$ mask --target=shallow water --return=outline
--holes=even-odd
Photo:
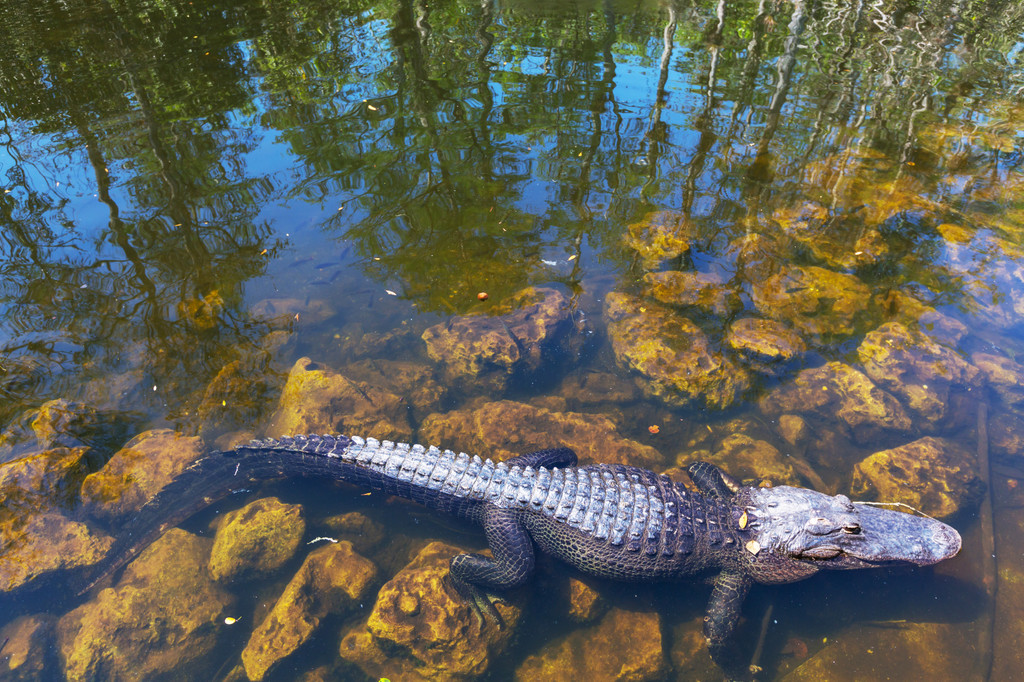
[[[283,386],[300,357],[355,380],[370,405],[355,424],[341,407],[328,427],[425,442],[495,457],[522,451],[553,429],[590,460],[615,459],[681,476],[680,464],[707,457],[749,482],[771,479],[872,498],[898,496],[956,525],[966,539],[962,555],[931,570],[831,575],[786,587],[755,589],[746,605],[740,645],[752,656],[764,624],[759,660],[768,679],[922,677],[933,679],[1019,679],[1024,563],[1012,548],[1022,542],[1024,392],[1017,362],[1024,345],[1023,8],[1014,2],[439,3],[181,1],[64,2],[8,0],[0,15],[0,464],[61,446],[87,448],[77,474],[41,485],[0,471],[4,555],[18,557],[23,525],[49,514],[85,521],[96,534],[116,530],[117,517],[98,516],[83,481],[138,434],[163,427],[196,440],[196,452],[264,434],[293,404]],[[313,640],[270,675],[287,680],[336,662],[339,638],[363,626],[377,590],[431,539],[479,550],[483,537],[403,506],[320,484],[288,481],[233,497],[185,525],[203,535],[220,513],[271,493],[304,509],[307,541],[328,533],[325,517],[356,509],[388,530],[388,542],[367,552],[381,572],[366,604],[326,619]],[[581,626],[565,616],[566,568],[543,562],[516,639],[484,666],[496,680],[531,674],[609,676],[589,655],[619,638],[610,615]],[[715,678],[698,639],[706,586],[636,587],[594,583],[611,614],[651,614],[662,645],[638,678]],[[225,586],[241,619],[233,626],[199,628],[204,654],[186,664],[200,677],[229,677],[250,634],[309,550],[304,544],[290,564],[260,580]],[[509,371],[464,340],[432,352],[423,334],[499,315],[512,329]],[[57,619],[81,603],[57,570],[44,575],[46,594],[15,591],[0,622],[42,611]],[[857,465],[876,452],[938,438],[945,458],[888,466],[892,489],[866,486]],[[531,286],[553,290],[560,311],[545,338],[526,338],[514,323],[516,294]],[[772,320],[772,334],[738,335],[745,319]],[[40,669],[63,680],[68,647]],[[10,665],[19,638],[3,633],[0,663]],[[780,334],[796,349],[784,361],[770,358]],[[400,678],[386,663],[363,674]],[[587,429],[613,441],[586,444]]]

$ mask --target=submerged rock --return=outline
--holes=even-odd
[[[51,617],[32,615],[21,617],[9,623],[0,630],[0,644],[4,644],[0,651],[0,680],[7,682],[26,682],[58,678],[56,656],[54,650],[54,624]]]
[[[354,511],[322,519],[322,524],[333,533],[340,535],[342,539],[350,541],[357,552],[364,554],[372,552],[391,534],[382,524],[376,522],[360,511]]]
[[[640,257],[642,266],[646,270],[652,270],[665,260],[678,257],[688,252],[695,228],[691,220],[681,213],[670,211],[658,211],[647,214],[642,221],[628,225],[626,243],[628,247],[636,251]]]
[[[756,318],[743,318],[733,323],[730,327],[725,341],[749,368],[757,372],[769,375],[779,375],[789,370],[793,365],[806,351],[807,347],[802,338],[791,329],[776,321]]]
[[[462,449],[467,452],[500,460],[555,446],[572,447],[583,462],[613,462],[651,468],[663,463],[662,455],[654,448],[623,437],[610,419],[599,415],[568,412],[556,412],[514,401],[498,401],[485,404],[478,408],[431,415],[420,425],[419,436],[423,442]]]
[[[932,340],[920,331],[912,330],[897,322],[890,322],[867,334],[857,351],[866,373],[875,383],[903,399],[908,407],[931,423],[941,420],[946,414],[951,386],[978,386],[980,373],[955,351]]]
[[[644,274],[646,293],[659,302],[676,306],[693,306],[712,314],[725,317],[742,306],[737,294],[732,288],[726,285],[722,277],[713,273],[674,271],[664,271]]]
[[[617,360],[638,374],[638,381],[645,392],[673,406],[707,405],[712,408],[723,408],[732,405],[751,383],[748,373],[723,354],[699,327],[673,309],[625,294],[614,292],[606,295],[605,316],[608,320],[608,331]]]
[[[736,433],[729,436],[722,441],[708,460],[720,467],[738,480],[758,482],[768,480],[774,485],[800,485],[800,481],[789,459],[767,441],[755,439],[743,434]]]
[[[213,671],[202,672],[203,659],[216,647],[217,633],[233,601],[232,597],[213,583],[206,569],[206,556],[212,542],[173,528],[128,565],[117,587],[100,590],[94,599],[69,612],[58,623],[58,638],[67,680],[144,680],[172,674],[179,679],[208,678]]]
[[[829,637],[829,645],[817,651],[784,679],[788,682],[809,682],[821,680],[840,682],[853,682],[863,680],[902,680],[925,679],[936,682],[956,682],[973,678],[974,657],[963,654],[977,644],[976,634],[973,639],[964,637],[965,630],[957,624],[900,622],[887,629],[887,634],[880,636],[878,625],[857,626],[843,632],[841,637]]]
[[[275,497],[258,499],[242,508],[225,514],[219,523],[208,565],[213,580],[224,582],[241,577],[247,578],[275,571],[293,557],[306,531],[301,506],[285,504]]]
[[[772,391],[760,401],[759,407],[765,414],[772,416],[784,413],[795,414],[812,414],[829,423],[837,419],[853,439],[859,442],[869,442],[886,433],[908,433],[912,428],[911,422],[900,403],[891,395],[878,387],[864,374],[842,363],[831,362],[821,367],[803,370],[790,382]]]
[[[464,382],[495,391],[504,391],[514,373],[532,373],[541,369],[545,358],[550,355],[571,328],[569,300],[560,290],[549,288],[530,288],[520,291],[496,309],[510,310],[501,316],[458,316],[427,329],[422,335],[429,357],[440,365],[451,381]]]
[[[344,369],[345,375],[353,379],[382,389],[402,397],[413,408],[417,415],[422,416],[438,410],[448,395],[448,388],[434,378],[434,369],[428,364],[375,358],[366,359],[347,365]]]
[[[313,636],[326,616],[342,614],[357,606],[359,601],[366,596],[377,576],[376,565],[353,551],[352,543],[345,541],[323,547],[310,553],[298,571],[288,584],[270,612],[252,634],[241,656],[245,671],[250,680],[262,680],[277,663],[289,656]]]
[[[450,592],[445,583],[451,557],[462,552],[457,548],[438,541],[425,546],[409,564],[382,587],[366,624],[353,629],[342,639],[339,656],[355,665],[371,678],[378,679],[384,677],[406,681],[449,680],[468,680],[477,678],[489,669],[494,659],[507,647],[517,628],[521,615],[521,608],[513,603],[498,601],[495,606],[505,624],[504,629],[486,618],[481,618],[459,597]]]
[[[814,266],[800,267],[794,266],[765,280],[750,280],[750,296],[762,315],[788,323],[801,332],[821,338],[850,335],[856,332],[855,324],[859,316],[867,310],[871,293],[868,287],[855,276]]]
[[[408,440],[412,434],[406,403],[399,396],[369,384],[352,380],[308,358],[300,358],[292,368],[277,407],[265,433],[271,437],[298,434],[344,433],[384,439]]]
[[[308,324],[318,324],[337,314],[330,304],[320,299],[314,299],[306,301],[295,298],[268,298],[255,303],[250,310],[250,314],[256,319],[260,319],[274,327],[287,329],[297,322]]]
[[[586,583],[575,577],[570,577],[568,581],[569,591],[569,609],[568,614],[569,618],[576,622],[583,623],[590,622],[604,614],[608,607],[607,603],[595,589]]]
[[[663,679],[667,671],[667,664],[662,637],[660,616],[655,612],[631,612],[616,608],[608,612],[596,626],[575,632],[544,647],[538,654],[528,657],[516,671],[515,680],[524,682],[538,680],[610,680],[626,682],[638,682]]]
[[[101,470],[85,478],[80,492],[84,502],[92,504],[94,513],[108,518],[120,516],[138,510],[176,477],[183,470],[202,456],[205,447],[201,438],[182,436],[169,429],[156,429],[141,433],[130,441],[108,461]]]
[[[991,387],[1008,407],[1019,407],[1024,405],[1024,366],[1006,357],[983,353],[974,353],[971,357],[972,362],[983,374]]]
[[[984,485],[975,471],[975,457],[951,441],[941,438],[925,437],[902,446],[874,453],[856,465],[851,486],[852,493],[857,496],[872,494],[879,501],[904,503],[930,516],[946,518],[977,502],[983,493]]]
[[[71,520],[60,514],[52,512],[30,513],[15,516],[0,512],[0,546],[4,547],[0,558],[0,593],[21,588],[47,573],[92,565],[103,559],[113,543],[113,538],[102,534],[83,523]]]

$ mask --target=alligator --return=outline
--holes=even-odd
[[[744,598],[753,583],[778,584],[802,580],[822,570],[933,564],[958,554],[962,541],[956,530],[939,521],[798,487],[743,487],[712,463],[696,462],[687,469],[697,491],[649,470],[618,464],[577,465],[577,455],[568,447],[543,450],[499,462],[437,448],[344,436],[295,436],[257,441],[203,457],[180,474],[129,521],[91,584],[123,566],[157,537],[209,503],[252,481],[294,476],[313,476],[344,481],[418,502],[430,508],[475,522],[483,527],[492,555],[458,554],[450,560],[449,584],[479,614],[501,621],[493,602],[504,591],[523,585],[534,571],[536,547],[589,574],[615,580],[649,582],[716,574],[704,622],[704,633],[712,658],[729,677],[747,676],[732,640]]]

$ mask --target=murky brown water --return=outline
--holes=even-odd
[[[267,679],[477,678],[715,679],[700,636],[706,586],[636,587],[579,580],[556,562],[542,563],[534,585],[513,600],[515,626],[503,634],[476,631],[454,603],[433,600],[441,557],[484,544],[481,535],[377,496],[300,481],[240,492],[167,537],[108,592],[79,599],[71,585],[140,504],[200,453],[254,436],[331,431],[426,442],[497,458],[554,445],[571,445],[587,461],[621,461],[680,476],[687,461],[707,458],[748,482],[766,480],[909,504],[956,526],[966,538],[962,556],[927,571],[856,572],[752,592],[739,642],[772,679],[1018,679],[1024,671],[1022,523],[1024,462],[1024,175],[1022,167],[1024,7],[1014,2],[433,3],[184,1],[62,2],[10,0],[0,5],[0,502],[0,679],[259,678],[254,643],[295,586],[332,595],[279,618],[315,622],[294,655],[267,645]],[[263,513],[283,560],[227,543],[225,513],[271,495],[283,502]],[[299,579],[321,536],[353,542],[317,555],[350,590]],[[418,607],[399,596],[420,590]]]

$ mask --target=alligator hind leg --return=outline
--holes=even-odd
[[[575,466],[579,460],[575,451],[567,447],[560,447],[541,450],[514,457],[504,461],[508,466],[518,465],[522,467],[530,466],[536,468],[540,467],[551,468],[557,467],[561,468]]]
[[[467,601],[477,614],[485,613],[500,625],[502,620],[491,600],[498,597],[491,591],[503,591],[520,586],[526,582],[533,572],[535,561],[533,542],[517,511],[487,506],[481,510],[483,515],[482,522],[493,558],[477,554],[461,554],[452,558],[450,565],[450,582],[459,594]]]
[[[730,679],[743,679],[751,673],[742,662],[733,637],[740,617],[742,604],[752,584],[752,580],[743,574],[724,570],[716,579],[704,620],[704,632],[711,657]]]

